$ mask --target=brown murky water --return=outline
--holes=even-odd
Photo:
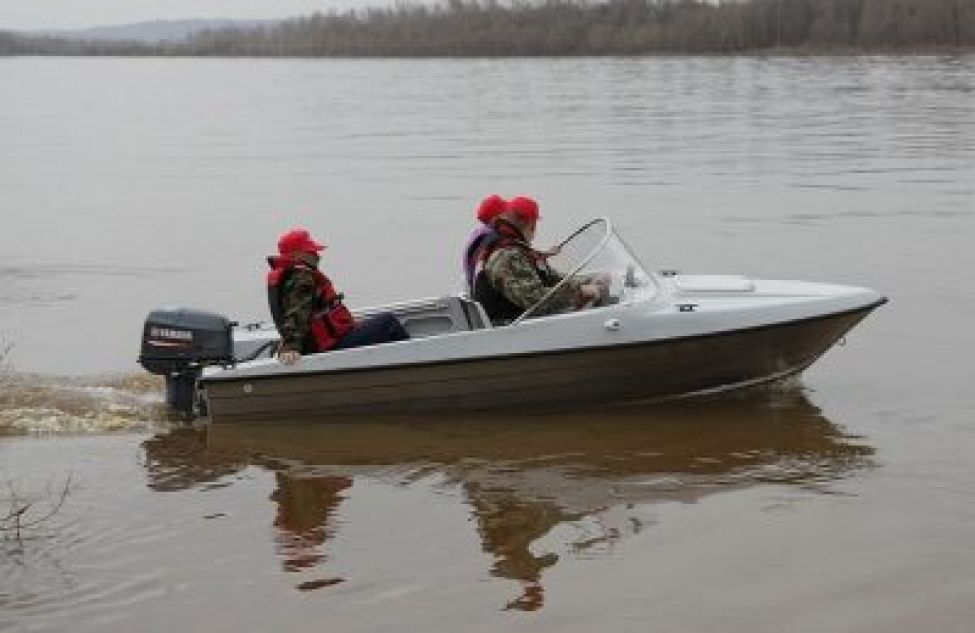
[[[874,58],[430,61],[0,60],[0,341],[10,342],[0,385],[0,631],[336,630],[893,631],[970,631],[975,617],[975,396],[970,389],[975,221],[975,57]],[[330,241],[329,268],[355,304],[448,292],[457,285],[456,246],[467,232],[474,200],[491,191],[537,194],[543,205],[545,242],[593,215],[610,214],[649,266],[868,285],[893,299],[796,382],[732,396],[666,406],[581,410],[569,415],[348,420],[308,426],[171,427],[161,406],[160,384],[134,369],[141,318],[154,306],[179,303],[222,311],[243,320],[263,316],[260,258],[287,224],[304,223]]]

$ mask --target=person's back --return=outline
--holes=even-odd
[[[281,339],[281,350],[293,350],[303,354],[316,353],[322,345],[315,338],[309,326],[319,302],[318,282],[310,268],[303,265],[281,266],[279,262],[269,257],[272,272],[280,271],[276,285],[269,284],[269,304],[273,316],[279,315],[275,320]],[[275,286],[277,286],[277,294],[275,297]]]
[[[463,250],[462,259],[462,270],[464,274],[465,285],[464,287],[468,294],[473,297],[474,271],[476,264],[476,256],[486,240],[496,233],[491,225],[492,220],[506,210],[507,203],[505,199],[495,193],[483,199],[475,211],[475,216],[479,224],[470,234]]]

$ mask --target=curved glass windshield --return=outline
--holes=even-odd
[[[653,276],[647,273],[641,264],[618,235],[608,219],[601,218],[592,221],[575,231],[559,245],[559,253],[549,258],[548,263],[562,278],[540,301],[525,311],[514,323],[530,317],[552,313],[546,307],[550,300],[568,284],[579,284],[598,281],[603,291],[600,298],[588,307],[599,307],[638,297],[646,298],[655,294],[657,286]]]

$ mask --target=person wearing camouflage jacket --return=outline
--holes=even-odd
[[[510,201],[505,212],[497,216],[492,224],[497,234],[493,242],[488,240],[480,253],[472,293],[473,297],[481,303],[494,324],[503,324],[512,321],[543,299],[548,292],[562,280],[562,276],[549,267],[542,254],[531,248],[539,215],[537,202],[528,197],[517,197]],[[601,296],[603,290],[593,279],[569,279],[543,304],[534,309],[530,316],[540,316],[583,307]]]
[[[484,265],[484,271],[490,284],[495,288],[509,301],[522,310],[526,310],[543,299],[553,286],[561,280],[561,275],[552,270],[545,264],[536,263],[527,245],[512,245],[500,248],[490,255]],[[579,307],[585,302],[582,298],[581,283],[570,279],[542,305],[533,312],[533,316],[547,315]]]
[[[311,271],[302,267],[296,267],[284,284],[281,290],[282,320],[279,330],[281,338],[280,351],[295,351],[301,353],[309,353],[315,351],[315,345],[311,335],[311,325],[318,293],[316,280]]]
[[[282,235],[278,242],[279,255],[267,258],[271,269],[267,277],[269,307],[282,340],[277,353],[280,361],[288,365],[294,364],[302,355],[404,340],[410,336],[394,314],[382,313],[356,320],[342,302],[343,295],[335,291],[331,281],[318,268],[324,245],[313,239],[306,229],[294,229]]]

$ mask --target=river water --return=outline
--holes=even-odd
[[[0,523],[0,631],[336,630],[797,631],[970,631],[975,613],[975,405],[971,315],[975,309],[975,57],[914,57],[404,60],[1,59],[0,77],[0,350],[6,349],[0,383],[0,518],[29,503],[19,535],[9,517]],[[760,391],[667,406],[566,414],[344,421],[312,426],[180,429],[167,423],[158,384],[135,365],[142,317],[155,306],[181,304],[216,310],[242,320],[265,318],[262,262],[282,230],[300,223],[327,240],[326,267],[354,306],[445,293],[458,288],[457,249],[470,228],[476,200],[491,192],[534,195],[543,205],[539,243],[553,242],[592,216],[609,215],[648,267],[846,283],[876,288],[891,299],[797,381]]]

